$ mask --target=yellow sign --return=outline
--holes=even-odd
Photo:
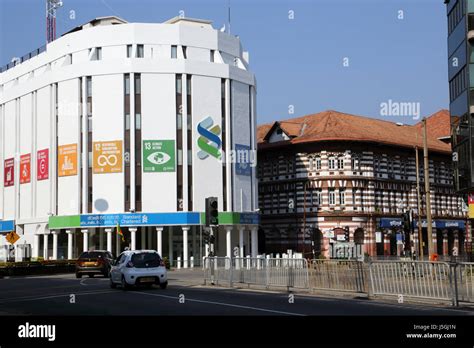
[[[13,231],[11,232],[6,235],[6,239],[10,244],[14,244],[20,237]]]
[[[70,144],[58,146],[58,176],[60,177],[77,175],[78,173],[77,157],[78,153],[77,144]]]
[[[122,141],[104,141],[102,142],[94,142],[93,145],[94,149],[93,154],[93,170],[94,174],[113,173],[121,173],[123,170]]]
[[[469,195],[468,193],[468,216],[471,220],[472,219],[474,218],[474,194],[470,193]]]

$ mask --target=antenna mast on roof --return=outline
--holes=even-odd
[[[49,43],[55,40],[56,38],[56,10],[63,5],[62,1],[58,0],[46,0],[46,29],[47,43]]]
[[[230,0],[228,0],[228,34],[231,34],[231,13]]]

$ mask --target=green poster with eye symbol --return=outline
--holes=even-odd
[[[175,172],[175,140],[143,140],[143,146],[142,150],[143,154],[143,172]]]

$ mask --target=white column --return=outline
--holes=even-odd
[[[171,225],[169,228],[168,242],[169,246],[169,259],[171,265],[173,262],[173,228]]]
[[[162,258],[162,239],[163,227],[159,226],[160,227],[156,227],[157,237],[157,251]]]
[[[131,250],[136,250],[136,234],[137,228],[129,228],[129,230],[131,234]]]
[[[73,232],[70,230],[66,230],[66,232],[68,236],[68,246],[67,257],[68,259],[72,259],[73,257]]]
[[[257,229],[256,227],[252,227],[251,232],[251,253],[253,258],[257,257],[258,253],[258,240]]]
[[[244,256],[244,227],[239,227],[239,245],[240,251],[239,255],[242,259]]]
[[[107,251],[111,252],[112,254],[112,228],[106,228],[105,231],[107,235]]]
[[[40,240],[40,236],[39,234],[35,234],[34,237],[33,254],[32,256],[35,258],[38,258],[39,256],[39,250]]]
[[[83,233],[83,250],[84,252],[88,251],[89,246],[88,245],[88,234],[89,230],[88,229],[84,229],[80,231]]]
[[[232,226],[225,226],[226,234],[226,257],[227,257],[231,258],[232,256],[231,240]]]
[[[146,233],[145,231],[146,227],[142,227],[141,236],[141,248],[142,250],[146,249]]]
[[[52,230],[53,240],[53,249],[52,258],[53,260],[57,260],[58,256],[58,235],[60,232],[61,231],[54,230],[53,232]]]
[[[188,246],[188,232],[190,228],[189,226],[184,226],[182,227],[183,235],[183,259],[184,263],[183,264],[183,268],[188,268],[188,261],[189,257]]]
[[[44,233],[43,237],[44,239],[43,252],[43,256],[44,260],[47,260],[48,258],[48,233]]]
[[[130,133],[129,131],[130,137],[130,186],[130,210],[135,211],[136,206],[135,205],[136,196],[135,189],[136,185],[135,170],[136,163],[135,158],[136,158],[135,147],[135,131],[136,127],[135,120],[135,73],[130,73],[130,84],[129,82],[130,90]],[[132,237],[132,250],[135,250],[133,239],[136,237]]]

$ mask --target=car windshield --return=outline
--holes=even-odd
[[[103,257],[103,253],[101,252],[83,252],[80,256],[79,258],[81,259],[88,258],[101,258]]]
[[[161,259],[157,253],[136,253],[132,256],[131,260],[135,268],[144,268],[159,267]]]

